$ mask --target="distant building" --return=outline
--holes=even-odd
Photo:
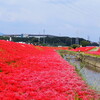
[[[19,37],[24,38],[33,37],[37,38],[48,37],[56,37],[53,35],[49,35],[37,34],[7,34],[2,36],[11,37]]]

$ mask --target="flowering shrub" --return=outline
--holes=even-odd
[[[0,40],[0,100],[99,100],[100,96],[94,91],[90,89],[77,73],[75,72],[75,68],[67,62],[59,55],[54,50],[49,47],[44,47],[29,45],[27,44],[17,43],[6,41]]]

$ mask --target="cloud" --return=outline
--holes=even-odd
[[[49,32],[52,33],[57,33],[62,32],[64,35],[64,33],[68,33],[73,35],[77,31],[84,33],[84,32],[90,35],[91,33],[96,32],[98,33],[100,30],[99,31],[100,25],[100,15],[99,10],[100,8],[99,3],[100,5],[100,0],[0,0],[0,22],[8,23],[19,23],[30,24],[29,26],[29,27],[33,27],[31,25],[36,26],[37,31],[41,29],[39,28],[46,27]],[[14,25],[18,28],[18,24]],[[29,31],[33,29],[27,28],[30,29]],[[24,26],[23,29],[24,31]],[[26,26],[28,27],[28,25]]]
[[[7,1],[1,2],[5,5],[1,6],[0,7],[0,20],[7,21],[12,21],[10,22],[15,21],[23,21],[36,22],[37,20],[37,24],[40,20],[40,22],[45,19],[44,18],[42,11],[41,13],[42,9],[41,10],[40,12],[39,10],[40,8],[39,7],[41,6],[39,2],[34,2],[34,0],[33,1],[29,0],[29,2],[26,1],[26,2],[22,0],[20,3],[20,0],[15,1],[17,0],[12,1],[14,0],[10,0],[9,2]]]
[[[65,20],[70,21],[76,21],[76,20],[80,22],[82,21],[82,15],[84,18],[83,14],[79,14],[81,13],[74,7],[76,6],[70,6],[70,3],[67,2],[69,2],[72,0],[37,0],[39,1],[33,0],[20,0],[22,1],[18,0],[10,0],[8,1],[6,0],[1,1],[5,4],[5,6],[1,6],[2,10],[0,10],[2,12],[4,12],[0,14],[2,17],[1,19],[0,17],[1,21],[2,19],[10,21],[19,21],[17,20],[36,22],[37,20],[37,24],[39,22],[43,22],[54,19],[61,19],[67,21]],[[68,3],[69,4],[62,4],[62,2],[65,3],[65,2]],[[55,2],[59,3],[57,4],[52,4]],[[80,16],[80,19],[77,17]],[[53,2],[53,3],[49,3],[52,2]],[[75,9],[77,10],[74,10]]]
[[[50,2],[54,2],[52,3],[49,2],[51,1],[49,0],[27,0],[29,1],[25,0],[12,0],[6,1],[8,0],[2,0],[4,1],[0,1],[3,5],[4,6],[0,6],[1,9],[0,10],[1,13],[0,14],[1,18],[0,16],[0,20],[11,21],[27,21],[35,23],[44,23],[42,22],[46,23],[48,20],[57,19],[55,18],[59,19],[64,18],[64,19],[68,18],[66,16],[66,14],[70,14],[68,10],[70,9],[66,8],[66,5],[64,5],[63,6],[62,1],[63,3],[67,1],[63,0],[53,0]],[[60,4],[53,4],[55,2],[57,2]],[[69,0],[66,2],[71,1]],[[67,12],[69,13],[66,13]]]

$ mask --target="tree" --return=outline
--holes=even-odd
[[[87,41],[84,40],[79,43],[84,47],[89,45],[90,43],[91,42]]]
[[[74,44],[70,46],[75,49],[76,48],[77,48],[81,46],[77,44]]]

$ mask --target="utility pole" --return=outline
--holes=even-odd
[[[40,42],[41,38],[40,40],[41,37],[39,37],[38,40],[39,46],[40,44],[41,40]],[[39,34],[40,36],[40,31]]]
[[[70,38],[71,40],[71,46],[72,44],[72,37]]]
[[[90,41],[90,37],[88,35],[87,37],[88,41]]]
[[[79,45],[79,38],[78,37],[79,31],[76,32],[77,35],[75,36],[77,36],[75,42],[75,43]]]
[[[10,41],[12,41],[12,37],[10,35],[9,40]]]
[[[43,40],[43,44],[45,44],[45,36],[44,36]],[[43,31],[43,35],[45,35],[45,30],[44,28]]]
[[[79,44],[79,39],[80,38],[76,37],[76,44]]]
[[[40,44],[40,36],[38,39],[38,43]]]

